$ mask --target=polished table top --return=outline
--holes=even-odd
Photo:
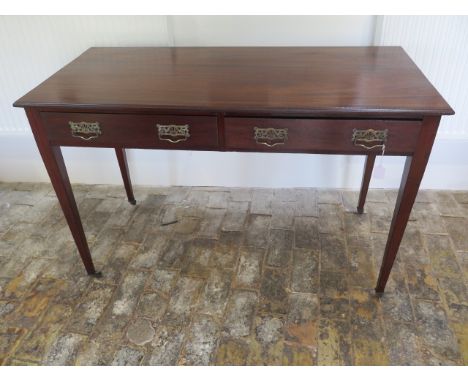
[[[236,112],[271,115],[320,116],[332,115],[357,116],[420,117],[430,115],[454,114],[451,108],[408,56],[401,47],[308,47],[188,48],[133,48],[91,48],[16,102],[14,106],[27,107],[80,108],[106,110],[168,110],[204,112]]]

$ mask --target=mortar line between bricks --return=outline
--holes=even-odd
[[[9,355],[6,356],[5,359],[0,365],[4,365],[6,361],[10,358],[14,358],[15,355],[17,351],[20,347],[23,342],[27,336],[29,334],[33,331],[31,330],[26,330],[20,337],[16,342],[15,346],[9,350]],[[34,361],[32,362],[36,362],[38,361]],[[11,356],[10,354],[11,352]]]
[[[319,315],[318,322],[318,328],[316,336],[317,349],[316,356],[316,361],[318,366],[319,364],[320,356],[321,352],[320,339],[320,326],[322,319],[321,308],[322,310],[321,303],[321,297],[322,293],[321,288],[322,260],[322,255],[323,257],[322,250],[323,250],[322,245],[322,240],[321,235],[318,228],[318,264],[317,268],[318,276],[317,274],[318,283],[317,288],[318,310]],[[317,211],[319,211],[318,200],[318,194],[317,197]]]
[[[266,243],[265,248],[261,248],[263,255],[260,264],[260,276],[258,286],[258,290],[251,290],[239,288],[234,289],[240,291],[244,290],[254,292],[256,295],[256,302],[254,306],[252,316],[252,320],[249,324],[249,335],[241,337],[244,338],[248,338],[254,334],[253,332],[256,318],[259,314],[262,294],[261,292],[262,282],[263,281],[265,268],[268,255],[268,250],[270,243],[270,234],[272,215],[263,215],[266,216],[270,216],[270,219],[268,219],[268,225],[265,230],[266,239]],[[236,269],[237,271],[240,261],[240,249],[242,245],[240,245],[238,251],[237,265]],[[242,236],[242,240],[243,246],[249,248],[245,244],[245,229]],[[228,306],[226,306],[225,313],[225,318],[228,311]],[[247,365],[248,363],[248,358],[250,354],[250,350],[249,348],[247,359]],[[230,295],[235,291],[232,287]],[[255,246],[252,247],[256,248]]]
[[[463,253],[467,251],[461,250],[457,250],[454,243],[452,238],[451,235],[448,235],[448,238],[450,245],[451,250],[454,252],[454,259],[458,266],[461,271],[461,273],[465,286],[468,284],[468,280],[466,279],[465,272],[463,272],[463,268],[460,263],[458,258],[455,254],[456,252],[460,252]]]
[[[232,297],[235,292],[239,291],[243,291],[254,292],[257,298],[257,303],[255,304],[253,317],[257,316],[256,315],[256,308],[259,302],[260,294],[259,290],[252,289],[234,288],[234,281],[236,277],[238,269],[240,265],[241,249],[245,239],[245,233],[243,232],[240,242],[236,249],[237,257],[235,266],[234,266],[228,293],[227,297],[227,301],[224,308],[223,313],[221,316],[222,321],[220,327],[220,335],[217,341],[216,347],[214,353],[214,361],[216,364],[220,344],[225,337],[223,334],[224,328],[224,324],[227,318],[227,314],[229,310]],[[239,343],[243,343],[245,336],[239,338],[230,338],[230,340],[234,340]],[[267,250],[263,249],[263,257],[266,258],[266,251]],[[249,336],[251,335],[252,327],[249,330]],[[262,269],[260,269],[260,279],[262,274]],[[260,268],[262,268],[262,264],[260,264]],[[260,285],[261,280],[259,282],[259,289]],[[250,348],[249,351],[250,354]]]
[[[198,302],[203,289],[203,285],[199,288],[198,293],[193,303],[190,308],[190,312],[189,317],[188,324],[184,325],[184,329],[183,330],[184,334],[183,339],[180,346],[179,354],[177,360],[177,365],[181,365],[181,361],[183,361],[185,354],[185,349],[188,342],[191,331],[189,330],[192,328],[194,321],[195,312],[195,308],[198,304],[196,303]],[[169,309],[169,303],[168,305],[167,309],[168,307]]]
[[[109,301],[106,305],[102,312],[100,317],[93,328],[91,332],[88,336],[89,339],[91,339],[91,333],[97,328],[100,321],[105,318],[106,311],[110,308],[111,304],[114,300],[114,294],[117,293],[125,278],[130,272],[136,272],[141,273],[140,271],[136,271],[133,269],[128,269],[128,266],[133,258],[137,256],[138,248],[129,260],[127,264],[127,272],[121,276],[120,282],[115,288]],[[132,322],[140,300],[144,292],[144,284],[141,293],[137,296],[137,300],[129,317],[128,322],[124,326],[122,330],[122,337],[116,340],[119,344],[118,349],[117,347],[112,355],[113,359],[118,352],[123,346],[121,345],[128,345],[128,342],[126,338],[126,334],[128,329]],[[114,340],[104,339],[104,341],[112,342]],[[80,353],[77,351],[77,355]],[[84,344],[81,346],[80,347],[84,346]],[[76,358],[75,363],[76,365]]]
[[[463,253],[465,251],[457,251],[451,235],[447,234],[442,235],[436,234],[421,234],[424,236],[434,235],[435,236],[444,236],[448,237],[449,242],[451,251],[454,253],[454,261],[455,261],[457,265],[461,272],[461,276],[466,288],[468,288],[468,280],[466,279],[465,272],[463,272],[463,268],[460,263],[458,258],[455,254],[457,252],[461,252]],[[422,240],[422,244],[427,256],[428,256],[430,265],[431,271],[433,271],[433,267],[431,259],[429,250],[426,245],[426,240]],[[437,280],[438,285],[440,288],[440,283],[439,281],[440,277],[433,274],[433,275]]]
[[[18,301],[19,303],[17,308],[21,307],[24,303],[24,298],[28,296],[31,291],[33,291],[37,284],[39,284],[40,280],[48,279],[41,276],[43,271],[41,271],[41,273],[28,288],[25,292],[21,299],[17,299],[13,298],[13,299],[4,298],[0,299],[3,301],[7,301],[14,302]],[[39,324],[42,320],[48,309],[44,309],[44,310],[37,318],[34,322],[33,326],[29,328],[25,327],[21,327],[19,328],[23,328],[27,330],[27,332],[32,332]],[[22,274],[24,269],[24,267],[20,272],[20,274]],[[47,305],[48,307],[50,303],[50,300]],[[11,282],[14,278],[13,278],[9,281]],[[32,258],[31,262],[35,260],[33,259]]]
[[[112,294],[101,315],[94,326],[90,333],[90,337],[96,337],[96,331],[100,326],[100,325],[106,316],[106,314],[110,308],[113,301],[123,282],[123,281],[130,272],[136,272],[133,270],[128,269],[128,266],[132,260],[137,254],[138,250],[135,250],[132,256],[128,259],[127,264],[126,270],[120,276],[119,280],[115,285]],[[122,243],[126,244],[123,240],[119,240],[119,245]]]
[[[437,293],[440,297],[440,301],[436,300],[431,300],[422,298],[414,297],[416,299],[427,302],[432,304],[436,303],[440,303],[442,305],[447,322],[447,325],[452,332],[453,333],[457,332],[452,327],[453,322],[449,316],[448,313],[450,310],[446,296],[444,293]],[[427,256],[429,257],[430,263],[431,271],[433,271],[432,265],[432,261],[430,259],[429,252],[426,245],[426,240],[423,240],[423,246]],[[455,252],[454,248],[454,244],[450,235],[447,234],[450,245],[452,251]],[[433,275],[437,281],[438,286],[440,291],[442,290],[440,282],[440,277]],[[457,256],[454,255],[454,260],[457,264],[460,270],[462,269],[459,263]],[[462,275],[463,283],[466,288],[466,283],[464,273],[461,271]],[[462,362],[461,355],[460,353],[460,359],[456,362]]]
[[[70,332],[77,332],[77,334],[84,334],[70,329],[68,325],[69,325],[73,317],[81,303],[85,301],[85,297],[87,296],[89,291],[92,289],[96,282],[92,279],[86,286],[85,288],[77,300],[75,306],[73,307],[72,308],[71,312],[70,317],[67,318],[66,322],[62,327],[59,332],[60,332],[64,329],[65,329]],[[90,334],[91,333],[87,333],[84,335],[89,336]]]
[[[349,326],[350,330],[349,336],[352,337],[350,339],[351,364],[355,365],[356,361],[355,347],[353,341],[354,333],[355,329],[351,318],[352,311],[351,306],[351,292],[349,282],[349,277],[346,278],[347,286],[348,313],[346,321]],[[343,211],[343,207],[340,210],[341,221],[344,232],[343,237],[344,244],[346,257],[348,270],[351,263],[350,258],[350,252],[348,242],[348,238],[345,232],[346,232],[345,221]],[[339,194],[342,196],[342,193]]]

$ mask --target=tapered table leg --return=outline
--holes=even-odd
[[[440,119],[440,117],[425,117],[423,121],[416,149],[411,157],[407,157],[404,169],[395,209],[391,224],[384,254],[376,287],[375,289],[377,294],[383,293],[399,248],[419,188],[429,157],[436,134]]]
[[[364,206],[367,194],[372,173],[375,161],[376,154],[372,153],[367,155],[365,162],[364,168],[364,172],[362,180],[357,209],[358,214],[362,214],[364,210]]]
[[[133,192],[132,185],[129,174],[128,166],[125,149],[123,148],[115,148],[115,150],[119,165],[124,184],[127,195],[127,198],[130,204],[135,205],[136,203]]]
[[[37,111],[33,109],[27,109],[26,112],[40,153],[62,209],[81,257],[83,263],[88,274],[100,277],[101,273],[96,271],[91,256],[77,207],[61,151],[60,146],[50,146],[48,142]]]

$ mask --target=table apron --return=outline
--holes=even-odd
[[[384,120],[297,118],[273,118],[231,117],[221,118],[211,115],[204,116],[119,114],[61,112],[40,112],[45,137],[51,146],[152,149],[254,152],[324,154],[366,155],[370,153],[381,154],[385,145],[384,155],[410,155],[415,151],[421,127],[421,120]],[[356,140],[356,134],[362,138]],[[384,133],[385,139],[381,139]]]

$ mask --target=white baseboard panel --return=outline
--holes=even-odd
[[[360,185],[364,160],[363,156],[239,153],[139,150],[128,150],[129,167],[133,183],[139,185],[164,186],[181,185],[196,186],[257,187],[269,187],[273,188],[294,187],[343,188],[358,189]],[[468,140],[438,139],[435,144],[421,187],[427,189],[439,189],[468,190]],[[31,135],[0,135],[0,181],[9,182],[48,182],[49,180],[34,140]],[[100,184],[122,184],[114,150],[106,149],[62,148],[71,183]],[[378,178],[375,173],[371,181],[370,188],[399,188],[404,161],[403,157],[384,157],[377,159],[376,165],[381,163],[385,169],[384,178]]]

